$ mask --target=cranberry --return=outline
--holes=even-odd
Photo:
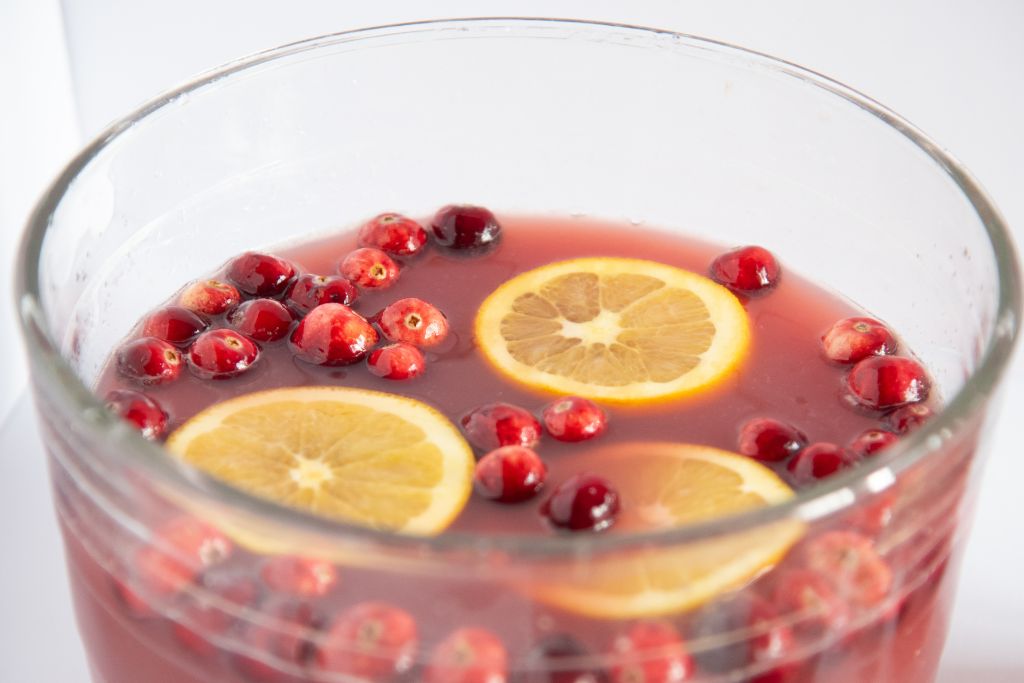
[[[204,576],[199,590],[193,591],[172,628],[175,639],[183,646],[201,656],[210,657],[219,654],[219,649],[209,638],[224,637],[239,621],[241,615],[257,607],[261,597],[261,591],[257,582],[249,577]]]
[[[277,297],[286,291],[296,273],[294,266],[289,262],[271,255],[254,252],[246,252],[229,263],[227,267],[227,277],[246,295],[258,297]]]
[[[304,315],[317,306],[326,303],[336,303],[349,306],[357,299],[358,291],[354,285],[342,276],[326,276],[310,274],[303,274],[298,277],[287,292],[285,302],[290,308],[300,316]]]
[[[379,249],[393,256],[411,256],[417,254],[426,246],[427,234],[425,230],[418,222],[396,213],[385,213],[377,216],[362,226],[359,231],[359,244],[364,247],[370,247]]]
[[[242,304],[229,315],[229,321],[232,327],[242,334],[257,341],[268,342],[284,338],[289,331],[294,318],[285,306],[276,300],[263,298],[250,300]]]
[[[774,256],[767,250],[758,246],[745,246],[727,252],[717,257],[712,263],[710,271],[714,280],[732,289],[747,293],[754,293],[776,286],[780,276],[780,267]]]
[[[543,486],[547,472],[546,466],[533,450],[520,446],[505,446],[490,452],[478,461],[475,468],[474,485],[476,492],[484,498],[506,503],[521,502],[534,496]]]
[[[369,289],[385,288],[394,284],[399,276],[399,266],[382,250],[374,248],[360,248],[348,254],[339,265],[339,273],[360,288]]]
[[[850,442],[849,449],[861,457],[865,457],[873,455],[897,442],[900,438],[891,432],[878,429],[867,429]]]
[[[553,526],[574,531],[601,531],[611,526],[614,522],[620,507],[619,495],[607,480],[596,475],[581,473],[571,477],[557,486],[551,496],[542,505],[540,511]]]
[[[276,592],[297,597],[320,597],[330,592],[338,584],[338,575],[336,567],[330,562],[312,558],[289,555],[281,555],[269,558],[264,562],[260,571],[260,577],[266,585]]]
[[[506,649],[500,639],[490,631],[480,628],[469,627],[456,630],[439,643],[435,649],[423,679],[423,683],[506,683],[508,674],[508,657]]]
[[[143,324],[143,335],[160,339],[178,346],[187,346],[203,331],[208,327],[208,322],[190,310],[181,306],[168,306],[149,315]]]
[[[210,279],[193,283],[183,291],[180,297],[180,304],[187,309],[199,314],[209,316],[218,316],[231,310],[241,302],[241,296],[237,288],[230,284],[214,279]]]
[[[318,664],[324,670],[367,681],[388,681],[405,672],[412,666],[418,643],[417,625],[411,615],[403,610],[388,604],[379,602],[365,602],[349,608],[336,619],[321,642],[318,654]]]
[[[450,205],[442,208],[435,215],[432,221],[432,229],[435,240],[439,245],[455,250],[481,253],[497,244],[501,236],[501,227],[492,212],[483,207],[467,205]]]
[[[566,634],[554,634],[545,637],[532,648],[527,655],[525,670],[519,680],[523,683],[601,683],[606,680],[603,675],[582,663],[591,656],[578,641]]]
[[[929,394],[930,383],[923,367],[915,360],[903,357],[885,357],[873,356],[859,362],[851,369],[846,381],[847,387],[852,397],[861,405],[878,410],[884,410],[925,400]]]
[[[572,396],[558,399],[544,407],[542,415],[544,424],[549,434],[558,440],[568,442],[577,442],[590,439],[602,435],[607,427],[607,415],[596,403],[584,398]]]
[[[376,349],[370,353],[367,361],[370,372],[385,379],[404,380],[416,378],[424,372],[426,363],[424,356],[415,346],[401,342],[393,344]]]
[[[504,446],[520,446],[531,448],[536,446],[541,436],[541,425],[529,411],[515,405],[504,403],[491,403],[474,409],[461,419],[461,424],[468,440],[479,449],[489,451]]]
[[[836,321],[820,339],[825,356],[836,363],[851,364],[872,356],[892,355],[898,351],[898,343],[892,332],[882,323],[874,319],[865,317],[854,317]]]
[[[296,356],[302,360],[317,365],[334,366],[350,364],[361,360],[378,341],[377,333],[367,321],[351,309],[341,304],[327,303],[316,307],[302,320],[293,332],[290,340]]]
[[[805,564],[810,569],[829,578],[837,590],[846,600],[861,608],[873,608],[884,600],[892,587],[892,573],[888,565],[879,555],[870,539],[858,533],[846,531],[830,531],[804,543],[801,554]]]
[[[896,502],[898,498],[898,492],[892,489],[888,489],[860,502],[845,515],[847,525],[864,533],[876,536],[882,532],[892,521]]]
[[[849,468],[858,462],[857,455],[848,450],[834,444],[825,442],[818,442],[808,446],[789,461],[787,468],[791,475],[792,480],[798,485],[805,485],[831,476],[842,470]]]
[[[703,642],[721,642],[721,646],[703,650],[697,656],[699,667],[718,674],[726,674],[749,667],[761,672],[749,679],[750,683],[782,683],[790,673],[789,667],[777,663],[793,654],[795,643],[793,633],[784,619],[780,619],[774,608],[764,599],[748,592],[730,600],[714,603],[701,612],[694,634],[696,639]]]
[[[253,652],[253,656],[235,654],[236,667],[248,678],[259,683],[297,683],[306,678],[298,677],[285,672],[296,669],[304,669],[314,656],[317,629],[321,621],[312,606],[306,602],[287,600],[262,607],[258,619],[254,619],[241,630],[242,652]]]
[[[797,453],[807,445],[807,436],[795,427],[787,423],[769,418],[757,418],[749,421],[741,427],[738,442],[739,452],[762,462],[778,462],[784,460]]]
[[[912,404],[898,408],[885,416],[884,421],[889,427],[899,434],[907,434],[917,429],[934,416],[934,412],[928,406],[920,404]]]
[[[108,393],[106,400],[107,407],[139,430],[144,438],[152,440],[158,440],[164,435],[167,425],[167,414],[156,401],[143,393],[127,390],[115,390]]]
[[[813,571],[801,569],[782,570],[775,578],[774,602],[783,620],[796,619],[790,625],[800,633],[818,636],[823,632],[836,631],[840,629],[846,624],[849,614],[846,603],[838,596],[831,582],[825,577]]]
[[[611,645],[616,659],[610,670],[612,683],[672,683],[684,681],[690,678],[693,672],[692,660],[679,633],[669,622],[662,620],[646,620],[635,623],[615,639]]]
[[[422,348],[435,346],[444,341],[448,334],[449,326],[446,318],[443,313],[429,303],[416,298],[404,298],[389,305],[380,313],[377,321],[385,337],[392,341],[408,343]]]
[[[117,359],[118,369],[122,375],[146,385],[155,385],[168,383],[178,378],[181,370],[182,360],[180,352],[168,342],[152,337],[143,337],[131,341],[122,346],[118,352]]]
[[[227,379],[238,375],[249,369],[259,357],[259,348],[253,341],[234,331],[226,329],[218,329],[205,332],[193,343],[189,350],[190,366],[194,374],[203,379]]]

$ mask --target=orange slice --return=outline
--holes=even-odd
[[[734,370],[745,355],[749,339],[748,317],[736,297],[727,289],[695,273],[656,262],[621,258],[583,258],[554,263],[523,273],[500,286],[483,302],[475,322],[475,335],[486,358],[508,378],[534,388],[614,402],[643,402],[688,394],[707,388]]]
[[[445,529],[463,508],[471,492],[474,456],[455,426],[433,408],[409,398],[361,389],[334,387],[304,387],[278,389],[248,394],[215,405],[197,414],[171,435],[166,448],[186,462],[238,488],[272,501],[359,525],[413,535],[434,535]]]
[[[786,521],[713,538],[673,546],[632,549],[554,568],[526,589],[540,600],[566,610],[598,618],[619,619],[671,614],[696,607],[722,593],[741,586],[777,562],[804,531],[801,522]],[[668,529],[727,516],[787,500],[794,492],[771,471],[750,458],[705,446],[677,443],[639,443],[613,445],[583,454],[557,468],[561,471],[589,471],[613,481],[621,497],[622,512],[611,533]]]

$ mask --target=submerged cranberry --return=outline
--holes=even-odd
[[[934,416],[934,412],[927,405],[919,404],[912,404],[898,408],[885,416],[884,420],[887,425],[896,432],[901,435],[910,433],[920,427]]]
[[[399,266],[382,250],[374,248],[359,248],[348,254],[339,265],[339,271],[341,275],[356,285],[364,289],[381,289],[393,285],[399,277]]]
[[[747,293],[754,293],[776,286],[780,276],[780,267],[774,256],[767,250],[758,246],[745,246],[722,254],[713,261],[710,270],[713,279],[731,289]]]
[[[479,449],[489,451],[500,447],[513,445],[533,448],[540,441],[541,427],[537,419],[528,411],[523,408],[508,403],[493,403],[484,405],[471,411],[462,418],[461,424],[468,440]]]
[[[253,654],[235,654],[235,666],[249,679],[257,683],[296,683],[306,678],[292,674],[295,669],[302,670],[313,660],[320,620],[311,604],[301,601],[285,600],[260,607],[259,620],[254,619],[246,623],[239,636],[241,641],[240,651]]]
[[[688,680],[693,672],[692,660],[679,633],[667,620],[643,620],[635,623],[613,641],[614,662],[610,671],[612,683],[674,683]]]
[[[163,384],[176,380],[180,375],[182,360],[180,352],[168,342],[152,337],[143,337],[128,342],[119,349],[117,355],[117,364],[119,372],[124,376],[145,385],[154,385]]]
[[[798,485],[806,485],[831,476],[842,470],[852,467],[858,460],[857,455],[846,449],[834,444],[825,442],[818,442],[808,446],[800,452],[788,463],[787,468],[794,483]]]
[[[790,667],[778,662],[793,655],[795,639],[786,619],[781,619],[771,604],[762,598],[750,593],[743,593],[733,599],[712,603],[696,616],[693,637],[702,642],[721,642],[722,646],[704,649],[696,656],[699,668],[711,672],[725,674],[746,668],[754,668],[759,672],[749,679],[750,683],[780,683],[787,680],[791,672]]]
[[[898,343],[893,333],[882,323],[874,319],[865,317],[854,317],[837,321],[821,338],[823,352],[828,359],[838,363],[855,363],[871,356],[893,355],[898,351]]]
[[[924,368],[916,361],[910,358],[889,356],[885,357],[874,356],[858,362],[849,372],[846,383],[849,393],[860,405],[877,410],[883,410],[925,400],[929,394],[930,383]]]
[[[420,299],[414,298],[404,298],[385,307],[379,316],[377,322],[384,336],[391,341],[408,343],[422,348],[433,347],[444,341],[448,334],[449,328],[448,321],[442,312],[432,305]]]
[[[143,437],[152,440],[158,440],[164,435],[167,425],[167,414],[155,400],[142,393],[129,390],[113,390],[106,396],[106,406],[140,431]]]
[[[358,295],[358,291],[354,285],[345,278],[340,276],[327,276],[311,274],[303,274],[298,277],[286,293],[285,304],[301,317],[317,306],[326,303],[336,303],[348,306],[354,302]]]
[[[260,576],[264,583],[275,592],[296,597],[320,597],[330,592],[338,584],[338,572],[333,564],[324,560],[292,555],[279,555],[266,559],[260,570]]]
[[[863,457],[871,456],[899,441],[899,437],[891,432],[878,429],[867,429],[850,442],[849,449],[853,452]]]
[[[849,613],[847,604],[837,593],[833,585],[827,578],[816,572],[804,569],[779,570],[778,575],[774,577],[774,604],[781,619],[791,624],[798,633],[816,637],[826,632],[839,632],[848,621]]]
[[[232,327],[242,334],[257,341],[264,342],[276,341],[287,336],[293,321],[292,315],[285,306],[276,300],[263,298],[246,301],[229,314],[229,321]]]
[[[198,589],[190,594],[172,627],[172,634],[182,646],[201,656],[210,657],[218,655],[220,651],[212,639],[223,637],[243,620],[246,611],[256,609],[263,594],[257,582],[251,577],[214,575],[203,577]]]
[[[195,375],[203,379],[228,379],[241,374],[253,366],[259,356],[259,347],[248,338],[232,330],[217,329],[205,332],[193,343],[189,350],[190,368]]]
[[[157,338],[179,346],[186,346],[208,327],[208,323],[197,314],[182,306],[167,306],[150,314],[143,323],[143,335]]]
[[[227,277],[242,292],[250,296],[261,297],[277,297],[284,293],[290,284],[296,273],[294,266],[287,261],[268,254],[247,251],[230,262],[227,267]]]
[[[872,541],[861,534],[847,531],[830,531],[807,541],[802,545],[801,554],[806,567],[828,578],[833,584],[837,593],[850,603],[860,608],[874,608],[888,596],[893,580],[892,573],[888,565],[877,552]]]
[[[413,345],[400,342],[373,350],[368,357],[367,365],[370,372],[385,379],[402,380],[412,379],[421,375],[425,371],[426,361],[422,353]]]
[[[467,627],[456,630],[439,643],[433,652],[423,678],[423,683],[506,683],[508,676],[508,656],[505,646],[497,636],[486,629],[474,627]]]
[[[588,399],[572,396],[553,401],[544,407],[542,416],[547,432],[557,440],[568,442],[578,442],[602,435],[607,427],[607,415],[598,405]]]
[[[586,660],[592,656],[577,640],[566,634],[554,634],[545,637],[530,650],[526,658],[525,671],[521,673],[520,683],[603,683],[606,679],[602,673],[586,664]]]
[[[516,503],[532,498],[543,486],[548,469],[534,450],[519,446],[506,446],[491,451],[477,462],[474,477],[474,487],[477,493],[485,498],[506,503]]]
[[[412,616],[400,608],[381,602],[366,602],[354,606],[345,611],[335,620],[318,648],[317,658],[320,668],[327,671],[370,681],[390,681],[396,676],[405,672],[412,666],[418,645],[417,626]]]
[[[354,363],[365,357],[378,340],[377,333],[367,321],[351,309],[341,304],[329,303],[314,308],[299,324],[291,335],[291,345],[296,356],[306,362],[318,365],[335,366]]]
[[[180,304],[187,309],[199,314],[209,316],[217,316],[228,312],[240,303],[241,296],[237,288],[230,284],[214,279],[209,279],[193,283],[184,290],[180,297]]]
[[[601,531],[611,526],[619,513],[620,501],[618,493],[607,480],[596,475],[581,473],[571,477],[557,486],[549,498],[542,504],[540,512],[555,527],[572,531]]]
[[[409,256],[417,254],[425,247],[427,240],[426,230],[416,221],[396,213],[385,213],[377,216],[362,226],[359,231],[359,246],[376,248],[394,256]]]
[[[807,437],[795,427],[787,423],[769,418],[757,418],[749,421],[742,426],[739,433],[738,448],[740,453],[764,462],[778,462],[784,460],[797,453],[807,445]]]
[[[435,240],[440,246],[459,251],[482,252],[494,246],[501,238],[501,227],[493,213],[486,208],[469,205],[450,205],[442,208],[435,215],[432,221],[432,229]]]

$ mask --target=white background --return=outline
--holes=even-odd
[[[981,179],[1015,230],[1018,242],[1024,242],[1024,7],[1021,0],[820,2],[816,0],[686,2],[682,1],[500,2],[301,2],[109,0],[65,0],[69,20],[64,32],[58,0],[0,0],[0,535],[0,683],[83,683],[89,679],[74,627],[41,454],[24,391],[25,373],[9,290],[16,240],[26,213],[46,183],[88,135],[148,97],[201,70],[249,52],[317,34],[389,22],[442,17],[494,15],[570,16],[659,26],[736,43],[793,61],[834,77],[878,99],[909,118],[961,159]],[[1024,364],[1019,356],[1007,385],[1003,420],[996,435],[940,678],[941,683],[1018,683],[1024,680],[1024,507],[1020,504],[1024,465],[1017,428],[1024,413]],[[65,34],[70,38],[70,61],[65,50]]]

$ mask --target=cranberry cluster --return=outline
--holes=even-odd
[[[450,328],[444,314],[430,303],[414,297],[394,301],[369,319],[355,310],[360,291],[385,289],[396,282],[404,268],[429,245],[428,231],[416,221],[396,213],[384,213],[363,224],[358,233],[359,247],[339,260],[337,274],[301,273],[292,262],[267,254],[248,251],[229,262],[218,277],[192,283],[181,292],[177,303],[157,310],[143,321],[139,336],[122,345],[115,356],[119,373],[144,389],[177,381],[184,367],[200,380],[226,380],[243,375],[259,365],[264,346],[286,340],[294,356],[307,363],[329,367],[347,365],[365,360],[370,373],[388,380],[410,380],[422,375],[428,363],[423,351],[444,342]],[[502,227],[487,208],[453,204],[438,211],[432,222],[433,241],[442,249],[468,255],[483,255],[499,242]],[[140,391],[121,390],[107,396],[108,407],[139,429],[147,439],[161,439],[167,430],[168,414],[153,397]]]

